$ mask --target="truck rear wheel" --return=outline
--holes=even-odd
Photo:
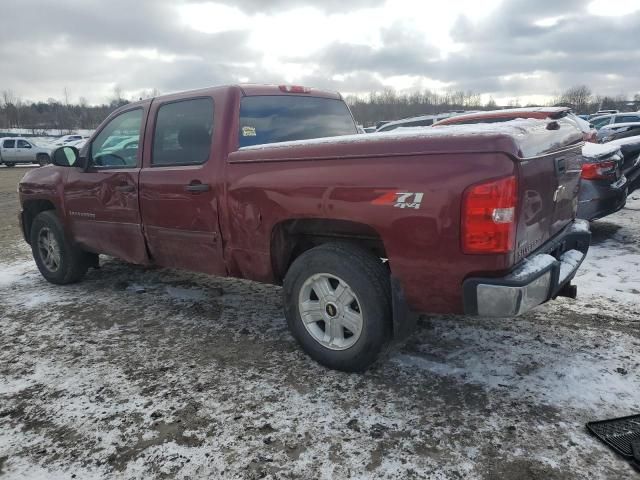
[[[379,258],[360,248],[347,244],[332,243],[319,246],[307,251],[295,260],[284,278],[284,310],[290,330],[304,350],[315,360],[329,368],[351,372],[364,370],[374,363],[390,338],[391,328],[391,310],[389,274]]]
[[[8,167],[14,167],[15,165],[15,163],[13,162],[4,162],[4,164]]]
[[[34,259],[39,270],[45,279],[54,284],[67,284],[79,281],[86,273],[90,265],[89,254],[72,245],[66,237],[61,223],[53,211],[45,211],[38,214],[33,221],[30,232],[30,241]]]

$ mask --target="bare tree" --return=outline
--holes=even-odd
[[[577,85],[579,86],[574,86],[564,91],[561,95],[558,103],[569,104],[577,114],[582,114],[588,113],[592,98],[592,93],[590,88],[585,85]]]
[[[493,97],[490,97],[484,107],[488,110],[493,110],[497,108],[497,104],[494,99]]]
[[[2,102],[3,106],[14,105],[15,103],[15,95],[13,91],[11,90],[3,90],[2,93]]]

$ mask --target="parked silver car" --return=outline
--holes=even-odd
[[[12,167],[20,163],[37,163],[44,166],[50,162],[51,154],[51,149],[38,146],[28,139],[19,137],[6,137],[0,139],[0,164],[4,164],[8,167]]]
[[[627,133],[629,134],[623,136],[633,136],[640,135],[640,121],[636,122],[620,123],[606,125],[599,129],[597,133],[597,141],[601,143],[608,142],[617,138],[622,138],[620,134]]]
[[[640,122],[640,112],[626,112],[624,113],[620,113],[605,115],[600,116],[589,119],[589,123],[593,125],[597,130],[607,125],[624,123],[635,122]]]

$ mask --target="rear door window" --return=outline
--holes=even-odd
[[[15,148],[15,140],[5,140],[3,143],[3,148]]]
[[[327,137],[358,134],[356,125],[346,104],[342,101],[337,99],[291,95],[276,95],[272,96],[251,96],[242,98],[240,106],[239,147],[255,145]]]
[[[205,163],[210,156],[214,121],[214,106],[212,98],[198,98],[164,104],[158,110],[154,134],[151,164],[155,166],[184,165],[195,165]]]

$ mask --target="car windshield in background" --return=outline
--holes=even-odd
[[[278,96],[252,96],[242,98],[240,106],[240,119],[239,142],[240,147],[289,141],[357,134],[356,125],[346,105],[341,100],[325,98],[302,96]]]

